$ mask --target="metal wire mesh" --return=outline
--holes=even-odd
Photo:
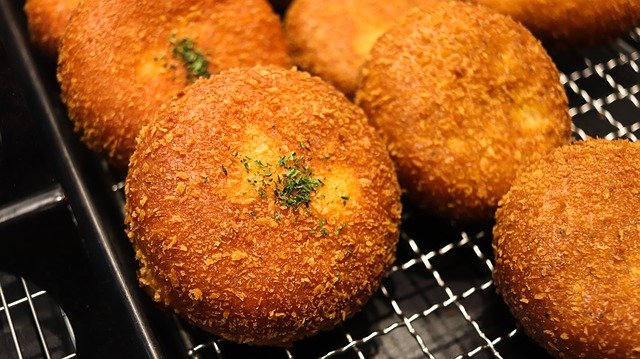
[[[2,358],[28,358],[67,359],[75,357],[75,338],[67,316],[49,295],[21,277],[0,273],[0,351]]]
[[[379,290],[358,314],[331,332],[322,333],[301,342],[289,349],[256,348],[235,344],[212,336],[177,320],[175,324],[186,340],[185,354],[195,358],[271,357],[294,358],[318,357],[325,358],[392,358],[543,357],[545,353],[529,342],[516,326],[507,309],[496,294],[491,277],[493,266],[490,225],[468,228],[455,223],[441,223],[408,208],[405,212],[396,265],[386,275]],[[562,73],[560,79],[569,97],[574,136],[579,140],[590,136],[610,139],[623,138],[635,141],[640,134],[640,51],[640,29],[635,29],[626,37],[599,49],[553,57]],[[75,358],[74,335],[66,316],[49,295],[21,278],[0,273],[0,358]],[[113,185],[114,191],[122,192],[123,183]]]
[[[382,281],[381,287],[360,313],[332,332],[320,334],[289,349],[268,349],[270,356],[289,358],[297,357],[346,358],[416,358],[521,357],[526,354],[543,357],[547,354],[528,341],[520,331],[495,291],[491,277],[493,262],[490,224],[480,228],[463,228],[454,223],[439,223],[410,209],[405,212],[397,262]],[[560,79],[570,100],[569,112],[573,120],[574,137],[581,141],[588,137],[623,138],[635,141],[640,133],[640,68],[639,64],[640,30],[636,29],[626,37],[597,50],[553,56],[561,72]],[[187,328],[197,344],[188,349],[188,354],[194,358],[217,357],[241,357],[249,353],[258,354],[257,350],[209,337],[195,329]]]

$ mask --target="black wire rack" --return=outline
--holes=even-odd
[[[57,358],[68,359],[76,357],[75,337],[69,320],[65,313],[46,291],[40,289],[23,278],[0,272],[0,357],[5,358]]]
[[[501,300],[496,294],[491,275],[493,268],[493,254],[491,248],[491,224],[474,228],[464,228],[453,222],[441,223],[412,209],[405,209],[397,262],[384,278],[380,289],[360,313],[333,332],[321,334],[316,338],[302,342],[292,348],[269,352],[284,358],[307,357],[331,358],[335,357],[374,358],[454,358],[483,357],[510,358],[533,354],[541,358],[548,355],[529,342],[512,318]],[[636,142],[640,129],[640,102],[636,96],[640,91],[640,69],[639,65],[640,29],[635,29],[625,38],[617,40],[604,47],[583,52],[556,54],[554,58],[561,72],[560,80],[569,96],[574,138],[579,141],[593,136],[609,139],[622,138]],[[191,328],[194,345],[186,353],[195,358],[236,357],[239,353],[259,353],[219,339],[206,338],[208,336]],[[121,182],[113,186],[113,190],[121,190],[125,183]]]
[[[96,161],[88,170],[103,183],[102,190],[111,193],[112,206],[94,208],[92,190],[83,191],[85,180],[80,169],[78,179],[68,173],[84,166],[74,164],[74,151],[87,151],[63,136],[51,145],[56,151],[71,148],[70,160],[57,166],[80,232],[88,239],[89,252],[98,258],[96,266],[104,269],[105,278],[113,284],[115,299],[123,302],[123,311],[136,318],[128,330],[140,344],[140,352],[152,358],[169,357],[157,337],[160,324],[151,317],[159,315],[164,318],[162,322],[173,334],[180,356],[196,358],[242,358],[246,357],[319,358],[490,358],[547,357],[546,353],[526,338],[495,291],[491,276],[493,269],[491,223],[471,226],[439,220],[411,208],[405,208],[396,263],[383,279],[380,288],[360,312],[333,331],[325,332],[299,342],[291,348],[259,348],[236,344],[207,334],[172,315],[157,310],[135,283],[135,264],[131,258],[123,259],[131,250],[121,250],[129,245],[121,230],[123,214],[123,174],[110,171],[104,162]],[[560,80],[569,96],[574,138],[580,141],[589,137],[637,139],[640,129],[640,102],[637,96],[640,91],[640,29],[635,29],[627,36],[595,49],[566,51],[552,55],[561,73]],[[35,326],[34,342],[44,356],[72,358],[76,347],[68,321],[64,338],[55,342],[67,344],[52,347],[41,320],[48,314],[40,314],[34,303],[46,297],[46,293],[19,279],[0,276],[3,322],[0,326],[0,350],[13,347],[18,353],[24,349],[17,334],[24,325],[13,312],[20,306],[27,309],[21,319]],[[33,102],[37,115],[49,122],[44,131],[61,129],[72,133],[65,116],[47,110],[47,106],[60,107],[57,90],[38,92],[34,84]],[[5,299],[1,286],[22,287],[21,299]],[[14,29],[2,35],[18,37],[25,29]],[[11,43],[23,50],[25,40],[19,38]],[[27,52],[16,60],[18,64],[32,55]],[[108,211],[110,219],[101,218],[100,211]],[[26,80],[37,84],[39,77]],[[66,316],[58,311],[59,316],[65,320]]]
[[[469,229],[463,228],[454,223],[439,223],[410,209],[405,211],[397,262],[384,279],[380,289],[360,313],[333,333],[322,337],[324,351],[302,344],[281,352],[281,357],[289,358],[314,356],[323,358],[340,357],[369,358],[457,358],[480,357],[510,358],[528,356],[545,357],[545,353],[528,341],[517,327],[495,290],[491,276],[493,269],[493,255],[491,249],[491,225]],[[640,129],[640,69],[639,65],[640,31],[636,28],[626,37],[601,48],[554,55],[554,59],[561,72],[560,80],[569,96],[574,138],[578,140],[594,137],[609,139],[624,138],[636,142]],[[196,357],[205,353],[213,357],[225,357],[225,342],[216,339],[202,342],[188,350],[189,355]]]

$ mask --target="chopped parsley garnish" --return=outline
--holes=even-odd
[[[245,156],[242,160],[241,158],[241,163],[242,163],[246,171],[249,172],[250,165],[249,164],[249,158]]]
[[[346,224],[342,224],[338,229],[337,227],[336,234],[337,235],[339,235],[342,230],[346,227]]]
[[[228,174],[227,169],[223,166],[221,166],[222,171],[226,177]]]
[[[320,219],[319,226],[320,224],[320,232],[323,237],[326,237],[327,235],[327,231],[325,227],[324,228],[325,221],[324,219]]]
[[[265,199],[273,193],[274,202],[281,207],[285,207],[297,209],[301,206],[306,206],[306,210],[310,212],[309,205],[311,199],[311,195],[324,183],[319,179],[313,177],[313,173],[311,169],[304,164],[304,157],[300,156],[293,152],[287,156],[280,157],[275,165],[234,152],[233,156],[238,157],[238,159],[248,174],[247,182],[250,186],[254,187],[261,199]],[[327,236],[328,232],[324,227],[325,221],[320,222],[320,232],[323,236]],[[275,217],[276,220],[280,220],[281,214],[276,210]],[[224,173],[227,174],[226,169],[222,167]]]
[[[198,78],[203,77],[207,78],[211,76],[208,70],[209,61],[208,61],[201,51],[196,48],[193,40],[188,37],[177,38],[176,34],[172,34],[169,39],[169,41],[172,46],[172,55],[183,62],[187,71],[187,79],[189,82],[193,82]]]
[[[284,156],[279,159],[277,163],[277,165],[282,167],[286,169],[290,169],[291,167],[290,163],[295,162],[296,160],[296,152],[292,152],[289,156]]]
[[[322,181],[312,177],[312,171],[302,163],[301,159],[296,157],[296,153],[292,152],[289,156],[281,157],[278,162],[278,166],[280,166],[287,170],[278,181],[274,193],[277,200],[286,207],[290,207],[297,208],[302,205],[309,206],[311,193],[316,192],[317,188],[322,185]]]

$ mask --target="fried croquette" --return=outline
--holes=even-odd
[[[167,1],[111,0],[87,0],[81,2],[69,23],[60,52],[58,76],[62,89],[62,96],[77,131],[81,132],[83,140],[90,148],[103,153],[116,165],[125,165],[135,146],[135,138],[142,126],[148,122],[154,111],[197,78],[209,76],[226,68],[267,64],[286,66],[290,64],[278,16],[273,13],[268,2],[261,0],[206,1],[198,0]]]
[[[640,144],[622,141],[589,140],[554,150],[542,160],[519,174],[507,195],[502,199],[498,210],[493,242],[496,259],[494,277],[497,289],[526,333],[554,356],[565,358],[640,358],[640,253],[637,249],[640,245],[640,168],[637,163],[640,153]]]
[[[591,45],[623,35],[632,29],[640,20],[640,0],[619,0],[603,1],[579,0],[471,0],[512,17],[526,26],[546,43],[556,47],[563,45]]]
[[[396,19],[412,8],[429,1],[423,0],[394,0],[390,1],[360,0],[331,1],[325,2],[310,0],[296,0],[291,5],[285,16],[285,30],[290,53],[294,62],[303,69],[321,77],[351,97],[357,88],[359,69],[377,38],[387,30]]]
[[[196,83],[159,112],[149,126],[141,130],[138,146],[131,159],[126,185],[128,235],[133,242],[140,265],[139,281],[153,298],[203,328],[232,341],[261,345],[287,346],[296,340],[333,327],[355,313],[378,287],[382,275],[394,260],[401,208],[400,191],[391,161],[382,142],[368,122],[362,111],[329,85],[308,74],[271,66],[228,70]]]
[[[52,58],[57,56],[58,50],[68,21],[79,0],[27,0],[25,4],[24,9],[28,22],[28,26],[31,40],[43,53]]]
[[[439,0],[432,6],[411,12],[378,40],[362,70],[362,80],[356,96],[356,101],[385,138],[390,152],[396,163],[401,185],[408,193],[407,198],[438,215],[464,220],[485,220],[492,217],[499,200],[507,191],[520,166],[569,141],[572,126],[567,111],[567,98],[560,83],[557,69],[540,44],[525,28],[503,15],[493,13],[477,5]]]

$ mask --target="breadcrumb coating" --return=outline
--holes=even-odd
[[[413,7],[431,2],[427,0],[395,0],[389,1],[367,0],[320,1],[310,0],[296,0],[290,5],[285,18],[285,29],[290,53],[294,62],[303,69],[321,77],[349,96],[353,95],[357,87],[359,70],[376,39],[391,27],[392,23]]]
[[[624,35],[640,22],[640,0],[615,0],[607,1],[573,0],[564,1],[552,0],[471,0],[477,3],[482,4],[504,14],[509,15],[529,28],[533,33],[551,46],[558,47],[565,45],[591,45],[620,36]]]
[[[77,131],[82,133],[82,140],[93,150],[104,153],[113,164],[125,166],[135,146],[135,138],[142,126],[148,122],[157,108],[191,83],[191,72],[187,72],[187,65],[204,67],[210,75],[223,69],[257,64],[289,66],[284,35],[278,18],[266,0],[219,0],[215,1],[189,0],[154,1],[146,0],[85,0],[79,5],[70,22],[61,47],[58,69],[58,77],[62,90],[62,96]]]
[[[140,266],[139,281],[154,299],[205,329],[230,340],[249,344],[287,346],[296,340],[333,327],[355,313],[378,287],[382,275],[394,261],[401,209],[400,191],[390,158],[362,111],[329,85],[305,73],[271,67],[229,69],[207,79],[198,80],[158,113],[152,123],[141,131],[138,146],[131,159],[126,185],[126,203],[128,234],[134,245]]]
[[[31,40],[43,53],[52,58],[56,57],[68,21],[79,0],[27,0],[25,4],[24,9],[28,22],[28,26]]]
[[[640,144],[623,141],[588,140],[557,149],[521,173],[506,196],[502,199],[498,210],[493,242],[496,258],[494,278],[498,290],[527,334],[556,357],[577,358],[640,358],[640,253],[637,249],[640,245],[640,168],[637,163],[640,153]]]
[[[503,15],[493,13],[482,7],[459,2],[440,1],[422,10],[413,10],[378,40],[362,70],[362,79],[355,99],[386,139],[389,151],[397,166],[401,185],[408,193],[407,197],[438,215],[465,220],[486,220],[492,218],[499,199],[506,193],[520,166],[571,140],[571,124],[567,109],[567,98],[560,83],[557,69],[541,45],[525,28]]]

